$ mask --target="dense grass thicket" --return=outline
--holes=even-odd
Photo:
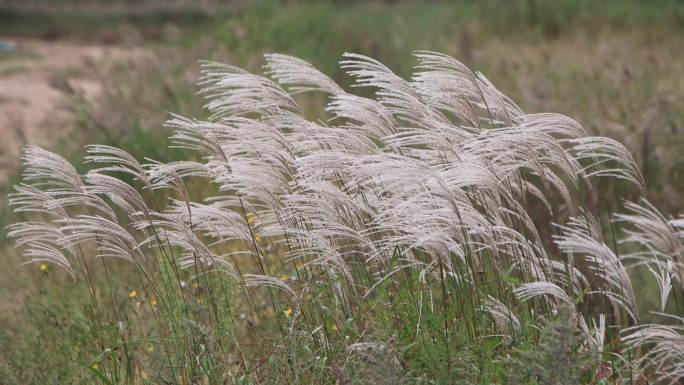
[[[170,13],[125,11],[134,1],[105,15],[68,6],[82,1],[36,2],[45,12],[38,13],[29,1],[0,4],[0,34],[90,44],[142,47],[146,54],[110,63],[85,63],[78,75],[99,81],[104,92],[94,101],[67,89],[75,129],[48,150],[27,146],[22,173],[1,188],[0,245],[4,267],[0,274],[0,384],[409,384],[645,384],[682,382],[682,265],[683,251],[684,171],[684,76],[684,2],[594,1],[317,2],[229,2],[215,8]],[[67,84],[72,73],[52,74],[55,84]],[[200,57],[245,68],[212,63],[197,64]],[[445,52],[452,57],[413,49]]]
[[[247,2],[220,9],[215,15],[182,12],[175,14],[106,14],[59,12],[23,14],[0,4],[0,33],[95,44],[144,47],[149,55],[121,61],[114,66],[93,62],[78,75],[100,81],[106,94],[93,105],[86,104],[79,95],[70,95],[79,120],[78,129],[57,148],[71,160],[77,160],[81,146],[92,141],[124,147],[138,156],[174,157],[156,143],[168,136],[159,129],[169,111],[205,118],[194,92],[198,58],[228,62],[258,72],[263,52],[281,52],[308,60],[345,88],[351,81],[337,65],[342,51],[357,52],[379,59],[400,76],[409,77],[415,62],[405,53],[419,48],[447,53],[484,73],[504,91],[531,112],[552,111],[575,117],[591,134],[607,136],[623,143],[631,150],[648,183],[651,200],[669,214],[683,211],[684,178],[680,177],[684,162],[677,149],[684,145],[684,114],[679,106],[684,102],[682,39],[684,7],[681,2],[664,0],[655,2],[625,1],[592,2],[588,1],[549,2],[541,1],[505,2],[399,2],[395,4],[356,2],[341,4],[329,2]],[[314,95],[301,105],[310,118],[324,107],[325,99]],[[67,73],[56,75],[56,83],[69,78]]]
[[[199,82],[209,115],[204,121],[175,115],[165,125],[174,131],[170,151],[184,151],[188,158],[177,161],[138,160],[121,149],[97,144],[87,147],[88,172],[81,174],[61,156],[34,146],[26,148],[22,181],[8,198],[24,221],[10,225],[8,235],[45,277],[44,291],[61,280],[75,280],[73,290],[90,298],[71,309],[67,291],[62,311],[35,303],[29,312],[50,312],[57,325],[66,317],[82,316],[82,322],[64,324],[85,329],[71,359],[85,370],[68,381],[114,383],[324,383],[517,383],[521,384],[674,383],[684,378],[681,306],[684,221],[665,217],[648,200],[644,178],[628,150],[616,140],[588,135],[579,123],[558,113],[527,114],[479,73],[444,54],[419,51],[414,74],[407,81],[371,57],[346,53],[340,65],[356,87],[368,88],[370,98],[351,93],[305,61],[286,55],[266,55],[265,77],[217,62],[204,62]],[[620,202],[620,212],[611,212],[601,189],[605,179],[639,200]],[[660,300],[653,309],[642,308],[630,274],[651,277],[641,290],[652,290]],[[311,92],[326,96],[322,119],[307,119],[301,106]],[[122,282],[129,285],[127,300],[115,295]],[[55,380],[51,373],[32,373],[40,378]]]

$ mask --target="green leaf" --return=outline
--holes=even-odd
[[[105,376],[101,371],[91,365],[89,365],[77,362],[77,364],[85,368],[86,368],[98,378],[103,384],[110,385],[115,385],[112,381]]]

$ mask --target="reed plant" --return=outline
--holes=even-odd
[[[684,274],[684,220],[664,217],[648,200],[644,178],[628,150],[616,140],[588,135],[578,122],[556,113],[527,114],[482,75],[443,53],[418,51],[414,73],[407,81],[373,58],[346,52],[340,65],[362,92],[353,94],[303,60],[280,54],[265,55],[264,76],[216,62],[203,62],[199,85],[210,118],[204,121],[173,114],[165,125],[174,132],[169,150],[191,154],[187,160],[167,162],[135,158],[123,150],[99,144],[86,147],[87,173],[81,174],[61,156],[31,145],[25,149],[23,176],[9,200],[22,221],[9,226],[8,234],[30,263],[57,265],[90,297],[91,348],[102,353],[98,365],[82,364],[101,383],[238,384],[468,383],[487,384],[511,381],[534,384],[587,383],[676,383],[684,378],[684,336],[680,309]],[[120,278],[110,264],[127,261],[138,284],[128,295],[137,305],[125,309],[95,281],[114,286]],[[648,273],[660,300],[660,309],[642,309],[632,275]],[[327,103],[320,119],[307,119],[301,106],[314,93],[325,95]],[[603,180],[618,186],[637,202],[602,194]],[[150,345],[155,354],[139,355],[136,345]]]

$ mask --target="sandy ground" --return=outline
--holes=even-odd
[[[29,39],[19,39],[0,36],[0,43],[11,48],[0,50],[0,185],[20,163],[21,148],[28,143],[49,147],[74,126],[74,113],[69,108],[70,97],[78,95],[89,101],[95,100],[102,91],[99,81],[88,77],[88,68],[103,63],[108,63],[138,54],[138,50],[115,47],[108,47]]]

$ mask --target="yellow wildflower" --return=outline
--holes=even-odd
[[[137,297],[137,291],[135,290],[131,290],[128,294],[129,298],[133,299]]]
[[[260,242],[261,240],[261,236],[258,234],[257,233],[254,237],[254,238],[256,242]]]
[[[197,298],[197,299],[196,301],[198,305],[201,305],[203,302],[202,298]]]
[[[156,306],[157,305],[157,301],[156,298],[152,298],[150,302],[152,306]]]
[[[247,222],[249,225],[253,225],[255,220],[253,214],[247,214]]]
[[[331,329],[334,331],[338,331],[338,328],[336,324],[333,324]]]
[[[48,270],[48,265],[45,263],[41,263],[39,266],[39,270],[44,273],[46,273]]]
[[[93,363],[91,366],[91,368],[97,370],[99,367],[97,363]]]
[[[154,347],[153,345],[149,345],[147,348],[147,352],[151,353],[152,352],[154,351]]]
[[[282,312],[284,313],[286,317],[290,317],[291,316],[293,311],[292,308],[289,308],[286,310]]]
[[[289,276],[284,274],[280,276],[280,279],[284,282],[288,281],[289,277]]]

